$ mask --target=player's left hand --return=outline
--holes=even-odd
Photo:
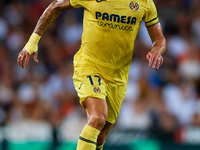
[[[161,57],[161,53],[155,51],[151,51],[147,53],[149,54],[146,55],[146,58],[149,62],[149,66],[153,68],[153,69],[157,68],[155,69],[159,69],[159,67],[163,64],[163,60],[164,62],[162,55]]]
[[[27,52],[24,48],[18,55],[18,56],[17,60],[19,65],[23,68],[27,69],[30,56],[29,52]],[[38,55],[38,51],[34,53],[33,52],[33,57],[34,61],[38,63],[39,62],[37,57]],[[25,65],[24,63],[25,60]]]

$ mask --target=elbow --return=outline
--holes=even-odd
[[[49,6],[50,11],[61,11],[61,6],[59,5],[59,1],[58,0],[51,2],[51,4]]]
[[[50,6],[52,11],[55,11],[53,10],[61,12],[70,8],[70,6],[69,1],[60,0],[56,0],[52,2],[51,2]]]

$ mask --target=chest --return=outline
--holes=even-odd
[[[141,1],[127,0],[92,0],[89,6],[90,8],[88,9],[92,17],[97,20],[113,22],[125,24],[135,24],[138,22],[139,24],[142,20],[145,14],[146,8],[145,3]]]

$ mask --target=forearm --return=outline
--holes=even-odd
[[[44,35],[43,34],[47,29],[55,20],[60,13],[64,10],[66,10],[72,7],[69,5],[69,1],[65,0],[55,0],[57,1],[53,1],[44,12],[40,18],[34,30],[34,32],[40,36]]]
[[[160,24],[161,23],[157,23],[156,25],[149,27],[147,29],[150,36],[153,44],[152,47],[151,51],[148,53],[146,57],[149,62],[149,66],[153,66],[151,67],[154,68],[159,69],[159,68],[162,64],[163,63],[163,59],[162,54],[165,52],[166,48],[166,41],[164,37],[162,32],[162,28]]]
[[[158,39],[153,42],[151,53],[152,52],[156,52],[156,51],[160,53],[161,54],[163,54],[165,52],[166,48],[166,41],[164,37],[165,36],[160,36],[162,37],[156,38]]]
[[[34,30],[35,33],[41,36],[43,35],[43,34],[46,30],[54,21],[60,13],[61,11],[57,8],[55,8],[55,5],[56,1],[55,1],[51,3],[48,7],[43,13],[39,20],[38,21],[36,26]]]
[[[56,0],[55,2],[54,0],[44,12],[40,18],[34,30],[34,32],[31,36],[29,40],[25,46],[24,49],[30,53],[28,54],[32,54],[38,50],[38,46],[37,45],[41,37],[46,30],[54,21],[60,13],[64,10],[70,9],[71,7],[69,3],[69,0]]]

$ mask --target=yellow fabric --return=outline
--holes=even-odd
[[[33,54],[33,53],[38,51],[38,43],[41,37],[42,36],[37,35],[39,34],[33,33],[30,38],[28,42],[25,46],[24,49],[28,52],[30,53],[28,54]]]
[[[104,144],[98,146],[97,145],[96,150],[103,150],[103,148]]]
[[[149,27],[155,25],[157,23],[158,23],[159,20],[158,20],[156,8],[155,3],[154,5],[153,0],[147,0],[149,1],[148,6],[148,10],[146,14],[144,19],[146,27]]]
[[[107,121],[112,124],[114,124],[117,119],[117,118],[119,115],[120,110],[122,102],[126,92],[126,84],[123,84],[119,85],[113,84],[105,80],[100,74],[96,74],[90,70],[85,68],[86,69],[80,69],[75,68],[74,76],[73,77],[74,85],[79,97],[80,97],[80,103],[82,104],[83,101],[88,97],[93,97],[102,99],[106,100],[107,105],[108,109],[108,114]],[[92,81],[92,85],[91,83],[90,78],[91,76]],[[100,83],[99,81],[100,79]]]
[[[96,149],[96,145],[95,143],[97,142],[97,138],[100,132],[99,130],[87,125],[86,125],[82,131],[82,132],[78,141],[77,148],[76,150],[94,150]]]
[[[141,21],[145,21],[147,27],[151,26],[157,23],[158,21],[156,8],[152,0],[70,0],[71,6],[75,8],[84,7],[84,16],[83,27],[82,44],[80,50],[75,54],[74,59],[74,64],[75,72],[73,77],[75,86],[79,96],[82,102],[87,96],[91,96],[87,91],[86,87],[85,85],[85,90],[79,91],[78,88],[83,81],[84,83],[84,76],[97,75],[101,76],[102,80],[104,81],[104,85],[102,85],[102,93],[99,93],[92,96],[100,98],[105,99],[109,103],[111,107],[109,111],[112,117],[108,117],[109,122],[114,122],[113,119],[116,120],[125,94],[128,77],[129,67],[132,61],[132,57],[134,48],[134,43],[139,30]],[[88,89],[92,92],[92,87]]]
[[[121,84],[127,83],[128,77],[128,73],[129,67],[132,61],[132,57],[134,48],[134,43],[140,27],[140,22],[144,20],[149,27],[154,24],[159,20],[157,19],[152,21],[152,19],[157,18],[157,13],[156,8],[152,0],[134,0],[138,6],[138,10],[133,10],[129,7],[133,1],[131,0],[70,0],[71,6],[76,8],[79,7],[84,7],[84,16],[83,27],[82,44],[80,50],[75,54],[74,59],[74,67],[84,67],[94,71],[98,73],[99,72],[103,77],[116,84]]]
[[[88,72],[88,74],[87,75],[83,75],[81,74],[86,74],[86,70],[85,69],[84,73],[75,73],[73,79],[75,88],[78,93],[78,95],[80,98],[80,103],[82,104],[86,97],[93,97],[103,99],[105,100],[106,98],[106,86],[104,81],[99,74],[95,74]],[[91,81],[92,79],[93,84],[92,86],[90,79]],[[97,81],[100,80],[100,83]],[[80,70],[79,70],[79,71],[83,72]],[[97,90],[99,89],[100,91]]]

